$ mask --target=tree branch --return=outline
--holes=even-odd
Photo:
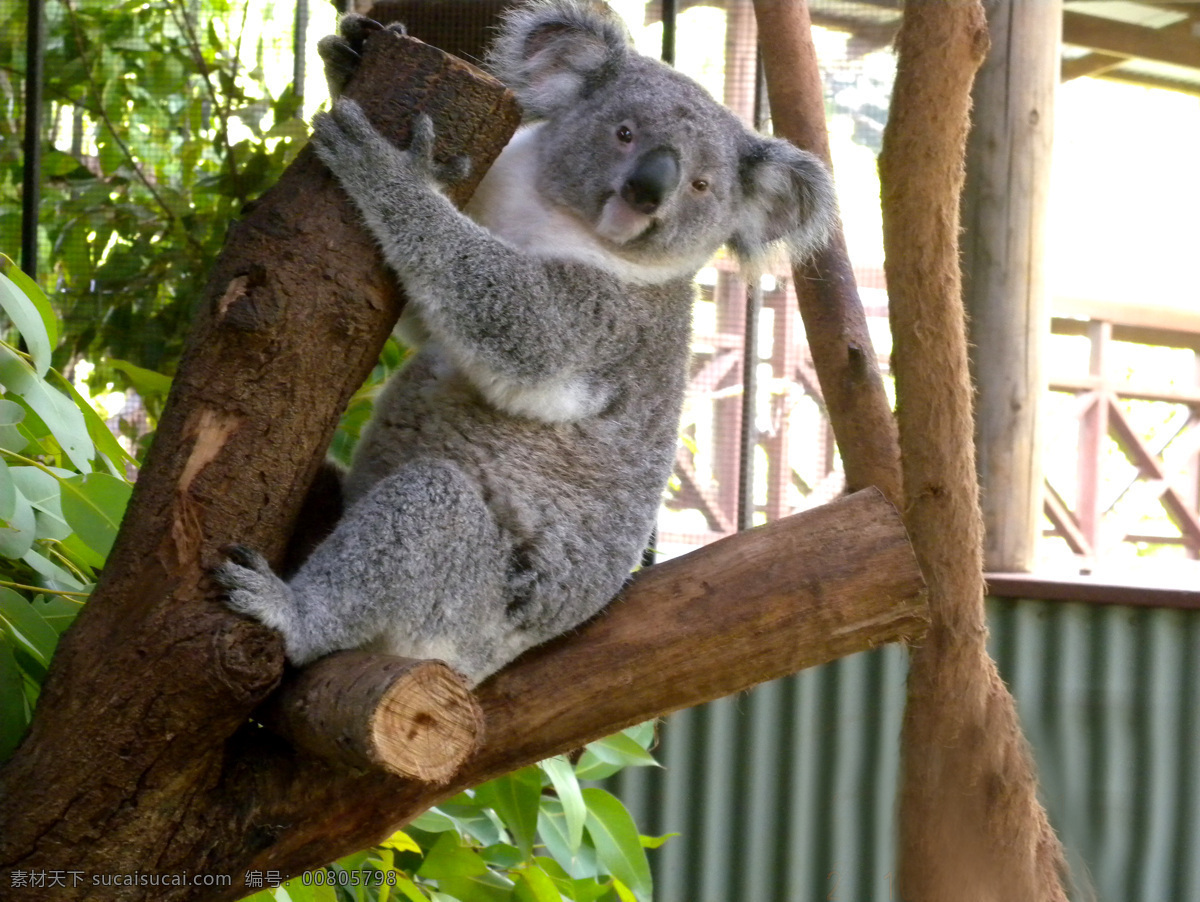
[[[847,484],[851,490],[875,485],[896,505],[902,496],[897,428],[882,381],[840,223],[832,241],[812,260],[794,268],[794,280],[801,314],[829,418],[844,462]],[[761,51],[775,133],[831,163],[821,79],[811,35],[811,18],[804,0],[754,0]]]

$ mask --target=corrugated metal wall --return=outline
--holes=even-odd
[[[894,808],[907,655],[889,646],[760,687],[753,692],[674,715],[661,727],[660,770],[638,769],[619,774],[617,789],[644,831],[681,833],[653,855],[657,902],[781,902],[893,900]],[[1200,899],[1200,765],[1200,690],[1196,687],[1200,652],[1200,613],[1055,602],[991,600],[992,652],[1014,694],[1039,767],[1045,803],[1068,853],[1078,887],[1073,899],[1107,902],[1181,902]]]

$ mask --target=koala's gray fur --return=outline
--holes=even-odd
[[[334,532],[286,584],[254,553],[241,550],[217,570],[232,606],[283,632],[289,658],[298,665],[334,650],[364,646],[412,657],[441,657],[476,683],[522,652],[591,618],[620,590],[648,539],[673,460],[688,368],[693,275],[723,243],[748,260],[780,241],[800,255],[825,242],[833,217],[833,185],[817,158],[749,130],[690,79],[634,51],[618,17],[589,0],[538,0],[508,14],[489,64],[514,89],[529,118],[489,172],[463,216],[438,191],[439,172],[431,161],[432,124],[418,118],[409,151],[395,150],[374,131],[356,104],[343,98],[314,120],[314,145],[359,209],[411,299],[402,323],[422,348],[383,391],[345,483],[347,512]]]

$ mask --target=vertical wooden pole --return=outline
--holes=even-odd
[[[1090,344],[1089,374],[1096,379],[1096,388],[1091,394],[1091,402],[1081,416],[1078,449],[1078,488],[1075,508],[1080,529],[1095,554],[1101,545],[1100,521],[1100,463],[1103,447],[1109,431],[1109,409],[1110,397],[1105,377],[1108,346],[1112,337],[1112,322],[1093,320],[1087,324]]]
[[[1053,134],[1054,95],[1059,76],[1062,0],[984,0],[992,50],[976,78],[973,93],[974,114],[967,150],[967,175],[962,206],[964,299],[968,311],[972,372],[977,392],[976,441],[985,531],[985,565],[989,570],[1028,571],[1033,567],[1042,506],[1041,433],[1038,423],[1040,400],[1045,388],[1041,359],[1047,320],[1044,299],[1043,237]]]

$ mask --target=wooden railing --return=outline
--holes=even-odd
[[[1066,486],[1055,487],[1047,479],[1044,510],[1053,527],[1047,534],[1061,537],[1084,562],[1100,560],[1119,543],[1182,546],[1191,559],[1200,556],[1200,364],[1191,366],[1191,384],[1170,383],[1153,365],[1132,373],[1125,360],[1121,362],[1118,342],[1189,351],[1200,362],[1200,312],[1059,298],[1053,304],[1052,334],[1087,337],[1090,349],[1087,373],[1053,373],[1048,389],[1077,397],[1078,447],[1073,509],[1064,499]],[[1150,441],[1129,417],[1127,401],[1165,402],[1187,408],[1170,435]],[[1105,447],[1111,438],[1137,473],[1114,493],[1111,474],[1104,473]],[[1175,534],[1148,534],[1137,526],[1154,503],[1159,503]],[[1118,511],[1118,504],[1136,485],[1141,491],[1140,503]],[[1169,452],[1177,459],[1172,466],[1163,457]],[[1047,449],[1047,453],[1061,453],[1061,449]],[[1185,460],[1182,476],[1178,460]]]

